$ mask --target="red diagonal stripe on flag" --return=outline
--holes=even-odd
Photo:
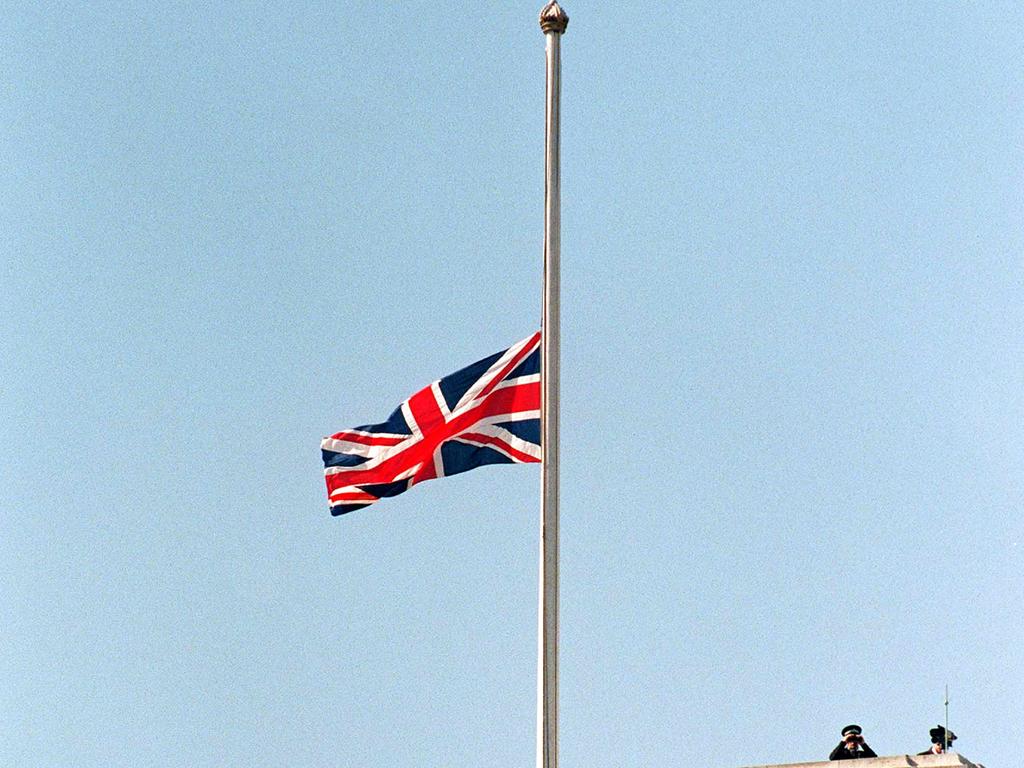
[[[331,439],[340,440],[370,446],[391,446],[399,444],[408,438],[404,436],[381,436],[347,431],[344,431],[331,435]]]
[[[532,336],[527,344],[523,348],[502,370],[498,376],[494,377],[490,383],[483,388],[477,399],[483,399],[496,387],[532,352],[535,345],[540,336],[540,331]]]
[[[478,433],[467,432],[458,436],[458,439],[463,439],[478,443],[490,445],[494,445],[503,452],[523,463],[536,463],[540,460],[513,447],[506,441],[494,436]]]

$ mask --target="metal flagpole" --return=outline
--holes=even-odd
[[[558,421],[559,373],[560,149],[559,140],[560,78],[560,39],[568,24],[568,17],[556,1],[552,0],[540,12],[540,26],[546,38],[546,118],[544,258],[541,385],[542,393],[541,436],[542,453],[541,484],[539,607],[538,648],[537,768],[558,768],[558,546],[559,542]]]

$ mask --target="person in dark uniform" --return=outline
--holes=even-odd
[[[864,742],[861,726],[852,723],[842,729],[842,740],[829,756],[829,760],[844,760],[877,757],[876,753]]]
[[[956,736],[952,731],[948,731],[943,726],[939,725],[929,730],[932,744],[931,748],[917,754],[919,755],[942,754],[945,750],[945,743],[952,749],[952,743],[956,740]]]

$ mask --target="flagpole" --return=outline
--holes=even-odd
[[[552,0],[540,12],[540,25],[546,39],[545,199],[541,385],[542,391],[541,434],[542,457],[541,480],[539,608],[538,650],[537,768],[558,768],[558,602],[559,486],[558,477],[559,441],[558,435],[559,367],[560,180],[559,114],[560,110],[560,39],[568,24],[568,17],[556,1]]]

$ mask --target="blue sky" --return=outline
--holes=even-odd
[[[539,325],[543,170],[543,43],[533,3],[70,3],[10,3],[0,15],[0,447],[5,491],[0,507],[0,764],[42,766],[531,766],[534,734],[538,468],[494,466],[434,483],[339,520],[328,515],[318,448],[322,434],[381,419],[418,387],[528,335]],[[562,760],[563,766],[740,765],[825,759],[846,722],[859,722],[880,755],[923,750],[950,685],[950,721],[962,753],[991,767],[1014,765],[1021,750],[1024,452],[1024,132],[1024,12],[1017,3],[578,3],[563,44],[563,280]]]

